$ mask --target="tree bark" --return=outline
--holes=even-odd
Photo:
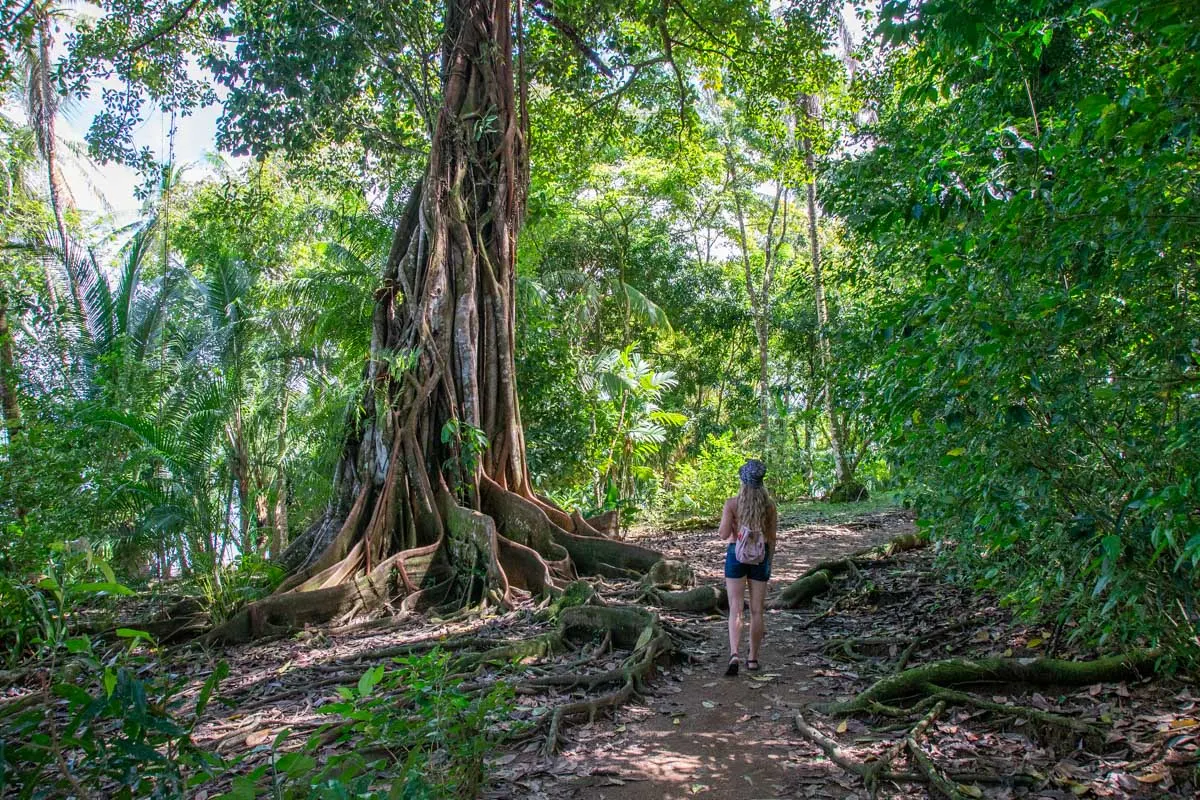
[[[216,640],[259,635],[264,629],[353,615],[402,595],[407,609],[436,594],[439,601],[513,603],[516,591],[555,593],[580,570],[617,569],[643,571],[660,558],[655,552],[595,536],[595,529],[580,530],[574,518],[540,500],[530,486],[515,381],[515,258],[528,181],[525,116],[516,101],[510,0],[448,0],[442,48],[442,98],[424,178],[415,187],[396,230],[375,305],[364,395],[348,422],[331,506],[326,516],[291,543],[280,560],[292,573],[275,594],[210,635]],[[477,431],[487,440],[479,453]]]

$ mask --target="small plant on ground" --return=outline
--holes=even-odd
[[[248,774],[236,778],[223,800],[248,800],[266,796],[280,800],[360,798],[409,800],[476,797],[486,778],[486,756],[506,737],[514,734],[512,687],[500,681],[484,692],[467,690],[463,676],[453,674],[450,654],[435,650],[431,653],[394,660],[391,671],[380,665],[367,670],[353,687],[339,687],[340,700],[321,707],[321,712],[336,717],[297,749],[280,754],[290,732],[280,733],[271,745],[264,745],[271,759]],[[347,745],[350,750],[321,758],[318,752],[328,743]]]

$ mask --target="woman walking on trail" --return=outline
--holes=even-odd
[[[727,500],[724,505],[718,535],[721,540],[728,543],[725,565],[726,586],[729,605],[729,626],[730,658],[726,676],[737,676],[740,664],[739,645],[741,636],[745,590],[749,582],[751,616],[749,650],[746,665],[749,670],[759,670],[758,656],[765,629],[763,611],[777,535],[777,508],[762,484],[767,469],[761,460],[750,459],[739,470],[741,485],[738,495]]]

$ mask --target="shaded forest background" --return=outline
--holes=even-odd
[[[518,37],[530,125],[528,203],[517,256],[516,366],[531,482],[556,504],[587,516],[616,510],[625,526],[714,514],[746,456],[763,457],[777,498],[892,496],[915,507],[952,573],[1087,643],[1156,646],[1194,660],[1200,579],[1200,333],[1196,146],[1200,28],[1187,2],[930,2],[857,9],[822,3],[533,3]],[[67,640],[52,624],[67,603],[181,578],[220,621],[283,579],[272,560],[326,511],[348,427],[361,415],[374,307],[394,230],[425,164],[438,97],[437,62],[444,11],[424,3],[230,3],[107,3],[87,15],[37,0],[4,5],[0,304],[1,454],[0,629],[12,664]],[[132,145],[131,134],[148,107],[162,106],[180,127],[200,104],[224,102],[219,145],[246,158],[198,168]],[[80,212],[62,166],[70,159],[133,163],[145,177],[138,220]],[[103,77],[114,82],[84,144],[62,139],[56,118]],[[460,448],[443,466],[448,483],[467,480],[487,438],[456,427],[442,432]],[[388,368],[402,376],[414,354],[393,352]],[[485,110],[470,123],[482,138],[496,123]]]

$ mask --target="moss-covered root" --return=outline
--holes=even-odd
[[[573,581],[565,586],[561,595],[554,600],[548,608],[546,613],[551,620],[558,620],[564,610],[572,607],[584,605],[604,605],[603,601],[591,584],[585,581]]]
[[[671,559],[662,559],[653,565],[649,571],[641,578],[642,585],[649,588],[658,589],[684,589],[692,587],[697,583],[693,568],[685,562]]]
[[[928,663],[881,679],[851,700],[819,707],[827,714],[841,715],[870,710],[873,705],[926,694],[930,687],[944,687],[976,683],[1023,683],[1037,686],[1078,685],[1128,679],[1152,672],[1157,651],[1144,650],[1085,662],[1075,662],[1044,658],[1029,659],[1021,658],[950,659]]]
[[[658,607],[680,612],[701,613],[728,610],[728,598],[725,588],[712,585],[704,585],[685,591],[649,591],[646,596],[648,600]]]
[[[832,584],[831,573],[825,569],[799,579],[786,586],[779,596],[770,602],[770,608],[783,609],[798,608],[808,603],[815,597],[829,591]]]

